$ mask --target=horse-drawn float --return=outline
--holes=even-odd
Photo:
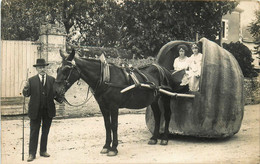
[[[241,70],[236,60],[233,55],[215,43],[204,38],[199,41],[200,48],[203,55],[199,91],[194,93],[195,97],[194,98],[186,97],[180,97],[176,96],[172,97],[170,102],[171,114],[171,118],[169,128],[169,133],[174,134],[200,137],[217,138],[229,137],[237,133],[240,129],[243,117],[244,107],[244,78]],[[178,56],[177,45],[184,44],[191,48],[192,42],[180,41],[171,41],[163,46],[160,50],[157,56],[157,60],[158,64],[172,71],[174,59]],[[154,120],[153,113],[150,106],[146,110],[146,123],[148,128],[152,133],[154,130]],[[164,127],[164,118],[162,113],[161,118],[160,131],[162,134]],[[190,56],[192,51],[189,49],[187,56]]]
[[[243,90],[243,76],[240,68],[234,57],[227,51],[207,39],[204,38],[200,40],[203,56],[202,71],[200,81],[200,90],[193,94],[173,93],[173,88],[168,86],[175,86],[175,83],[170,72],[174,58],[177,54],[176,46],[180,44],[190,45],[190,42],[178,41],[171,42],[162,47],[158,55],[157,63],[141,68],[129,70],[112,64],[108,64],[103,60],[84,58],[75,55],[74,48],[68,56],[64,52],[60,51],[62,59],[61,65],[57,70],[57,74],[54,86],[54,92],[57,99],[60,103],[66,102],[65,93],[77,80],[82,79],[88,84],[99,106],[104,119],[106,134],[105,144],[100,153],[105,153],[109,156],[113,156],[117,155],[118,137],[117,131],[118,125],[118,112],[119,108],[141,109],[147,107],[146,118],[147,125],[153,135],[147,144],[155,145],[159,136],[159,130],[165,131],[161,138],[161,145],[168,145],[168,133],[205,137],[226,137],[231,136],[238,132],[240,128],[243,116],[244,103]],[[164,114],[160,112],[165,110]],[[166,127],[164,127],[164,119]]]

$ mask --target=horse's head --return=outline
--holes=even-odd
[[[60,103],[64,101],[65,94],[68,89],[80,78],[80,71],[77,66],[72,63],[72,61],[75,55],[75,50],[73,49],[71,53],[67,56],[65,55],[63,51],[60,50],[60,55],[62,58],[62,64],[57,70],[57,76],[54,85],[54,92],[57,97],[59,97],[59,100],[56,100],[60,102]]]

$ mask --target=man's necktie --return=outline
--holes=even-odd
[[[42,75],[42,81],[41,82],[43,87],[44,85],[44,75]]]

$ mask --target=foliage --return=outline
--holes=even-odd
[[[38,10],[40,11],[36,12],[35,8],[37,8],[37,5],[33,5],[33,1],[29,0],[23,0],[25,1],[18,0],[14,0],[10,1],[6,0],[3,0],[1,6],[2,6],[1,11],[1,20],[2,18],[1,29],[2,39],[17,40],[22,40],[30,38],[33,38],[39,35],[39,26],[41,21],[41,17],[36,17],[42,14],[42,10]]]
[[[59,0],[36,0],[38,1],[30,0],[3,0],[1,3],[2,9],[1,7],[2,24],[1,31],[2,29],[2,34],[1,38],[8,40],[24,40],[28,39],[33,40],[37,40],[39,36],[40,29],[40,25],[47,23],[62,23],[65,27],[67,33],[69,33],[70,28],[74,25],[74,21],[75,17],[74,15],[79,8],[76,7],[75,4],[81,5],[84,1],[75,0],[71,1],[67,0],[63,1]]]
[[[104,0],[102,1],[89,1],[80,5],[80,10],[76,13],[75,26],[73,26],[73,31],[71,35],[70,41],[78,45],[96,46],[103,47],[117,47],[118,45],[120,23],[119,25],[120,8],[115,1]],[[78,33],[74,32],[77,31]]]
[[[127,49],[131,48],[132,52],[139,55],[143,54],[145,56],[152,56],[156,55],[160,48],[166,43],[173,40],[180,40],[195,41],[196,32],[198,32],[201,37],[206,37],[211,40],[215,40],[216,37],[220,28],[221,17],[236,7],[237,3],[233,2],[199,2],[177,1],[141,1],[143,0],[132,1],[126,0],[122,7],[124,11],[124,20],[125,20],[122,35],[123,42],[122,46]]]
[[[117,14],[111,13],[114,8],[115,10],[116,3],[113,1],[98,1],[72,0],[63,0],[65,1],[57,0],[39,0],[35,1],[31,0],[2,0],[2,35],[2,39],[15,40],[24,40],[28,38],[32,40],[37,40],[39,36],[39,29],[41,24],[48,23],[58,23],[63,24],[65,28],[68,35],[68,41],[70,41],[72,36],[77,32],[80,31],[81,40],[75,40],[79,45],[82,40],[87,44],[84,45],[104,46],[108,46],[112,47],[115,46],[110,44],[117,35],[112,31],[115,31],[116,23],[114,28],[110,25],[115,21],[110,19]],[[103,43],[99,43],[102,41]]]
[[[253,78],[245,78],[244,85],[245,103],[246,105],[251,104],[251,105],[254,104],[259,104],[260,102],[260,83],[257,77]]]
[[[255,77],[257,76],[257,72],[255,71],[253,66],[252,63],[254,59],[252,57],[252,53],[247,46],[246,47],[243,43],[237,42],[235,43],[231,42],[230,44],[226,44],[226,43],[223,44],[223,48],[224,48],[229,51],[229,52],[233,54],[233,55],[236,59],[238,62],[240,66],[244,76],[247,77]]]
[[[131,66],[135,68],[139,68],[147,66],[152,64],[155,63],[156,59],[157,58],[149,57],[148,58],[138,59],[131,59],[115,58],[107,58],[108,63],[110,63],[114,64],[118,66],[123,66],[123,65],[127,66]]]
[[[133,54],[140,57],[155,56],[163,45],[172,40],[180,40],[195,41],[195,36],[198,32],[200,37],[205,37],[214,41],[220,30],[220,24],[222,16],[231,11],[237,6],[237,2],[219,1],[200,1],[196,2],[192,1],[173,1],[167,0],[163,1],[159,0],[152,1],[138,0],[121,0],[120,2],[108,0],[97,1],[91,0],[2,0],[2,39],[11,40],[22,40],[26,39],[37,40],[39,35],[39,28],[42,23],[60,23],[64,26],[68,35],[67,41],[76,45],[108,47],[119,48],[128,50]]]
[[[132,58],[131,54],[125,50],[121,49],[105,47],[101,47],[85,46],[80,46],[80,48],[76,48],[77,52],[78,51],[80,56],[84,57],[88,57],[95,58],[100,56],[100,54],[104,54],[107,58],[115,58],[130,59]]]
[[[255,41],[255,42],[257,45],[255,48],[257,52],[256,53],[260,55],[260,10],[256,11],[255,10],[256,19],[252,22],[250,23],[249,30],[253,37]]]

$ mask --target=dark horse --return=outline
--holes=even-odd
[[[159,137],[160,117],[161,113],[158,102],[161,101],[164,106],[164,110],[165,124],[165,129],[161,139],[161,145],[168,145],[168,135],[169,133],[168,128],[171,114],[170,107],[170,96],[158,92],[158,87],[167,86],[166,88],[172,85],[170,79],[170,73],[165,69],[155,65],[151,65],[139,69],[140,71],[135,73],[140,83],[150,83],[153,87],[150,88],[136,87],[124,93],[119,92],[129,85],[129,78],[128,80],[122,68],[111,64],[109,65],[110,75],[110,83],[105,83],[102,79],[102,75],[104,71],[102,69],[102,64],[100,60],[90,59],[75,57],[75,51],[74,49],[70,55],[65,56],[61,50],[59,54],[63,57],[62,64],[57,70],[57,77],[54,86],[54,92],[64,99],[65,92],[80,78],[86,82],[92,90],[95,98],[98,103],[103,116],[106,132],[106,140],[101,153],[107,153],[108,156],[113,156],[117,155],[118,137],[117,133],[118,125],[118,109],[122,108],[139,109],[144,108],[150,105],[154,114],[155,124],[155,128],[153,134],[148,143],[152,145],[157,143]],[[111,129],[112,131],[113,141],[111,137]],[[71,63],[74,58],[75,64]],[[110,146],[112,141],[112,147]]]

